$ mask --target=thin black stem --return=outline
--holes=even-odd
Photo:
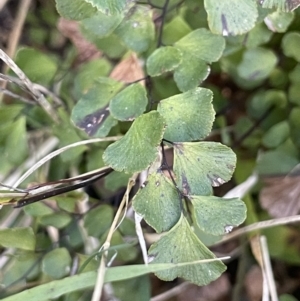
[[[237,148],[247,137],[251,135],[254,131],[269,115],[275,108],[275,105],[273,105],[267,109],[257,121],[256,119],[256,121],[251,128],[250,128],[238,139],[233,143],[232,148]]]
[[[163,7],[155,5],[156,4],[153,4],[151,0],[147,0],[147,3],[153,8],[159,9],[163,9]]]
[[[103,177],[104,177],[113,171],[114,170],[110,169],[109,170],[99,175],[91,177],[90,179],[84,180],[78,183],[68,186],[51,189],[51,190],[43,192],[39,194],[34,195],[27,197],[25,197],[17,202],[17,205],[13,207],[15,208],[19,208],[51,197],[65,193],[71,191],[84,187],[98,180]]]
[[[167,162],[166,157],[165,151],[164,149],[164,145],[162,141],[161,143],[162,153],[163,161],[162,166],[166,167],[167,170],[170,178],[179,196],[180,200],[180,207],[182,212],[184,212],[183,204],[182,203],[181,199],[185,199],[187,197],[183,193],[179,188],[171,172],[171,169]]]
[[[162,40],[164,24],[166,19],[166,15],[168,11],[168,7],[169,3],[170,0],[166,0],[164,5],[162,9],[162,13],[160,17],[161,19],[161,23],[158,35],[157,48],[161,47],[162,45]]]
[[[175,144],[173,142],[168,140],[164,138],[162,140],[172,145]]]

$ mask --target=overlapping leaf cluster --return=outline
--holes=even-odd
[[[224,200],[220,198],[212,197],[212,187],[221,185],[230,179],[234,170],[236,161],[234,153],[224,145],[211,142],[193,142],[203,140],[211,131],[215,114],[212,104],[213,95],[212,90],[197,87],[208,75],[210,71],[209,64],[219,60],[225,48],[225,40],[222,36],[216,35],[204,28],[191,31],[171,45],[162,47],[149,51],[154,41],[154,24],[151,17],[152,13],[147,7],[126,2],[125,10],[125,2],[109,6],[102,2],[87,1],[86,7],[78,7],[77,11],[68,11],[62,5],[63,1],[57,1],[59,12],[66,17],[78,19],[80,14],[84,15],[81,22],[82,28],[87,37],[97,44],[106,37],[114,36],[122,41],[123,45],[135,52],[142,53],[149,50],[146,66],[149,77],[157,77],[169,72],[174,72],[174,80],[182,93],[160,100],[156,110],[143,114],[148,103],[147,94],[144,86],[138,83],[122,87],[120,83],[103,78],[96,80],[75,106],[72,113],[72,121],[90,136],[105,136],[118,121],[135,120],[124,137],[112,144],[104,152],[103,161],[119,172],[132,173],[147,169],[157,159],[162,139],[171,140],[174,151],[174,178],[177,186],[163,173],[162,166],[152,170],[143,186],[134,198],[133,207],[157,232],[167,231],[167,234],[150,248],[149,255],[154,257],[153,262],[181,262],[215,257],[204,245],[191,228],[193,223],[205,232],[215,235],[224,235],[226,227],[239,225],[245,218],[245,205],[238,199]],[[215,279],[225,270],[225,266],[220,262],[175,269],[158,274],[162,279],[171,280],[179,276],[201,285],[206,284]],[[90,13],[91,7],[88,3],[98,9],[94,14]]]
[[[213,188],[230,180],[236,164],[236,156],[230,148],[219,143],[203,141],[211,131],[215,116],[213,105],[217,106],[218,96],[213,100],[213,86],[199,87],[211,72],[224,72],[239,88],[253,92],[247,108],[251,118],[256,118],[271,109],[274,113],[259,130],[243,142],[243,146],[253,150],[261,145],[268,150],[258,159],[257,168],[260,173],[272,174],[291,170],[299,161],[300,132],[299,109],[300,58],[299,54],[300,34],[299,27],[294,26],[290,32],[285,33],[298,14],[292,11],[299,6],[300,1],[278,0],[257,1],[253,0],[204,1],[192,0],[184,2],[184,9],[178,11],[176,15],[171,11],[164,23],[157,17],[155,9],[142,1],[114,0],[56,0],[56,6],[60,15],[68,19],[79,21],[82,34],[104,53],[105,57],[85,64],[76,75],[72,95],[76,101],[75,105],[68,99],[67,106],[72,113],[62,109],[58,112],[61,123],[52,127],[53,134],[59,138],[61,146],[90,137],[102,137],[115,134],[125,133],[124,137],[105,148],[96,147],[88,151],[87,169],[109,165],[116,171],[106,178],[106,188],[115,190],[127,181],[129,174],[149,169],[148,177],[133,199],[133,207],[157,233],[165,234],[149,248],[149,256],[153,263],[179,263],[214,258],[214,254],[201,242],[201,233],[217,237],[244,221],[246,210],[244,203],[239,199],[225,199],[213,196]],[[9,170],[13,164],[20,164],[28,154],[25,138],[26,122],[22,114],[27,108],[23,105],[17,104],[0,109],[1,129],[0,141],[4,156],[1,172]],[[75,248],[82,245],[81,228],[75,223],[72,214],[76,215],[76,203],[81,196],[56,198],[61,213],[41,204],[36,204],[25,209],[25,213],[35,219],[37,225],[70,231],[71,245]],[[21,249],[26,262],[17,261],[16,267],[24,272],[40,259],[32,252],[37,246],[50,247],[51,242],[42,235],[37,238],[32,228],[0,229],[1,246]],[[20,48],[15,61],[32,81],[49,86],[60,66],[56,60],[30,48]],[[156,270],[159,277],[166,280],[182,277],[199,285],[204,285],[219,277],[226,267],[220,262],[180,266],[164,271]],[[127,84],[108,77],[116,60],[125,59],[134,52],[139,57],[150,82],[154,87],[154,92],[141,81]],[[48,277],[55,279],[68,275],[71,265],[71,254],[64,246],[51,251],[43,258],[40,269]],[[104,239],[113,217],[112,206],[103,205],[90,211],[84,218],[83,226],[88,235]],[[51,121],[39,107],[28,112],[27,121],[32,127],[51,126]],[[172,178],[158,159],[161,154],[161,144],[173,148],[173,165]],[[134,225],[127,218],[114,236],[112,245],[123,245],[123,234],[134,235]],[[124,250],[118,250],[118,261],[127,262],[137,257],[137,250],[131,246]],[[60,157],[63,163],[76,162],[87,148],[81,147]],[[254,122],[249,118],[241,118],[235,126],[236,136],[242,136]],[[280,50],[265,45],[274,42],[273,38],[276,33],[284,33],[280,42]],[[4,283],[10,283],[15,276],[12,272],[5,275]],[[34,279],[39,272],[37,267],[28,274],[28,279]],[[88,256],[79,255],[80,265]],[[189,18],[194,11],[198,12],[196,18]],[[179,4],[175,0],[170,2],[170,6]],[[59,160],[55,167],[64,165]],[[97,267],[93,262],[88,269]],[[157,29],[162,26],[162,36]],[[70,85],[69,78],[63,84]]]

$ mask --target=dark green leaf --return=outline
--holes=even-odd
[[[210,90],[203,88],[195,88],[197,89],[190,90],[184,93],[176,95],[161,101],[158,106],[158,112],[165,118],[167,126],[164,138],[174,142],[182,142],[202,139],[208,135],[211,130],[214,119],[215,112],[211,103],[213,95]]]
[[[56,73],[58,67],[56,61],[51,57],[39,51],[32,48],[27,47],[23,47],[18,50],[16,58],[16,63],[28,77],[29,79],[33,81],[44,85],[48,85],[51,81]]]
[[[174,172],[175,172],[178,185],[186,195],[209,195],[213,192],[211,186],[216,187],[221,185],[230,180],[235,168],[236,162],[236,156],[230,148],[219,143],[213,142],[196,142],[192,143],[178,143],[174,144]]]
[[[158,152],[158,146],[162,138],[165,124],[163,119],[159,113],[155,111],[152,111],[137,118],[127,132],[124,137],[109,146],[104,153],[103,158],[106,163],[114,169],[118,171],[124,171],[128,173],[138,172],[149,167],[156,157]]]
[[[119,120],[126,121],[131,121],[142,114],[145,110],[148,103],[146,88],[139,83],[137,83],[128,86],[123,90],[114,96],[111,101],[109,107],[110,112],[112,116]]]
[[[148,57],[146,67],[147,65],[147,71],[150,76],[155,77],[153,76],[158,76],[166,72],[172,71],[181,63],[182,55],[181,51],[178,49],[174,47],[170,46],[165,46],[167,47],[162,47],[157,49]]]
[[[192,230],[186,219],[181,214],[181,217],[177,224],[166,234],[158,241],[151,246],[149,250],[149,257],[155,258],[150,262],[154,264],[159,263],[178,263],[188,261],[192,261],[215,258],[214,254],[200,241]],[[171,281],[178,277],[181,277],[190,282],[200,285],[205,285],[218,278],[226,269],[225,265],[220,260],[215,262],[200,264],[195,264],[191,266],[186,266],[155,273],[160,279],[164,280]]]
[[[238,226],[245,220],[246,216],[246,207],[243,201],[237,198],[227,199],[211,196],[191,196],[191,201],[193,205],[194,209],[195,218],[198,225],[204,232],[209,233],[215,235],[222,235],[226,233],[231,232],[232,228]]]
[[[89,236],[100,237],[110,228],[113,218],[114,212],[112,207],[108,205],[102,205],[89,211],[84,217],[84,226]]]
[[[287,140],[290,134],[290,131],[289,126],[287,121],[282,121],[272,126],[264,135],[262,141],[263,145],[269,148],[273,148],[277,147],[281,144],[286,140]]]
[[[179,220],[181,213],[180,204],[181,200],[173,184],[164,175],[161,170],[149,175],[146,182],[145,182],[136,195],[133,200],[133,209],[142,216],[148,224],[158,232],[162,232],[170,230]]]

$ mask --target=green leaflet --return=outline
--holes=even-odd
[[[158,232],[162,232],[170,230],[179,220],[181,213],[180,204],[181,200],[172,182],[165,177],[162,171],[158,171],[149,175],[146,182],[145,182],[136,195],[133,200],[133,207],[135,211],[141,215],[148,224]]]
[[[63,17],[67,19],[76,20],[81,20],[89,17],[96,13],[98,11],[93,6],[85,1],[81,0],[75,0],[71,1],[67,0],[55,0],[58,13]]]
[[[145,110],[148,103],[146,88],[139,83],[137,83],[128,86],[123,90],[114,96],[110,103],[109,108],[110,112],[116,119],[124,121],[131,121],[141,115]]]
[[[212,192],[212,186],[219,186],[230,180],[236,165],[236,156],[230,148],[219,143],[213,142],[196,142],[192,143],[178,143],[174,144],[174,170],[179,188],[187,195],[210,195]]]
[[[246,207],[243,201],[237,198],[227,199],[211,196],[191,196],[190,198],[193,205],[195,218],[198,225],[200,229],[207,233],[215,235],[222,235],[226,233],[231,232],[232,228],[241,224],[245,220],[246,216]]]
[[[251,30],[254,26],[258,16],[258,13],[255,0],[230,0],[222,1],[208,0],[204,1],[205,6],[208,16],[208,22],[210,30],[214,33],[224,35],[222,36],[235,35],[239,35],[247,32]]]
[[[153,76],[158,76],[164,73],[169,71],[173,71],[181,62],[182,58],[182,54],[180,50],[174,47],[170,46],[165,46],[167,47],[162,47],[157,49],[148,57],[147,62],[147,71],[150,76],[155,77]]]
[[[26,227],[28,228],[20,228],[14,227],[16,228],[8,229],[0,229],[0,243],[3,247],[10,248],[17,248],[25,250],[34,250],[35,248],[36,240],[35,235],[32,228]]]
[[[114,14],[120,13],[127,9],[129,6],[134,0],[83,0],[89,3],[94,7],[95,7],[100,11],[105,14],[113,15]]]
[[[222,54],[225,47],[225,41],[223,37],[216,35],[212,33],[208,30],[204,28],[200,28],[193,31],[188,34],[181,39],[177,42],[176,42],[174,46],[187,54],[201,60],[211,63],[219,60]]]
[[[87,135],[95,137],[105,137],[109,132],[112,127],[118,123],[110,114],[109,109],[109,103],[111,99],[118,91],[122,86],[122,84],[113,80],[109,78],[102,78],[99,80],[95,81],[94,85],[90,88],[88,92],[82,96],[82,97],[74,107],[72,111],[71,118],[75,125],[79,128],[83,130]]]
[[[104,152],[103,157],[104,162],[117,171],[124,171],[128,173],[138,172],[149,167],[156,157],[158,152],[158,147],[163,135],[165,125],[164,120],[158,112],[152,111],[137,118],[127,132],[124,137],[109,146]]]
[[[154,258],[151,262],[151,264],[162,263],[178,263],[187,261],[192,261],[215,258],[215,255],[200,241],[192,230],[185,217],[182,214],[181,217],[177,224],[168,232],[160,238],[161,239],[152,245],[149,250],[149,257]],[[178,277],[181,277],[190,282],[200,285],[205,285],[218,278],[226,269],[225,265],[220,261],[203,264],[196,264],[189,266],[180,267],[155,273],[160,279],[164,280],[171,281]]]
[[[210,90],[203,88],[196,88],[181,94],[176,95],[163,100],[159,104],[157,110],[163,116],[166,121],[167,126],[164,137],[166,139],[175,142],[180,142],[197,140],[202,139],[208,135],[211,130],[215,113],[211,102],[213,96]]]

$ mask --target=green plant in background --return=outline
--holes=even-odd
[[[58,97],[48,94],[46,100],[54,113],[34,102],[2,104],[0,108],[0,146],[4,159],[0,171],[3,177],[28,157],[27,139],[33,139],[30,133],[41,132],[46,136],[56,136],[61,147],[87,139],[99,138],[94,146],[81,145],[68,150],[51,161],[47,178],[53,180],[64,178],[73,168],[82,173],[108,166],[114,170],[104,180],[104,187],[98,191],[102,198],[128,184],[124,199],[128,203],[128,194],[138,173],[147,171],[147,177],[133,197],[132,206],[136,215],[141,217],[161,236],[148,250],[149,266],[130,265],[108,268],[102,282],[126,280],[115,287],[116,295],[125,300],[150,300],[149,279],[145,276],[131,282],[130,278],[153,272],[161,279],[169,281],[179,277],[198,285],[205,285],[218,278],[227,268],[208,248],[207,241],[216,241],[246,220],[246,206],[240,198],[227,199],[213,195],[213,188],[230,181],[238,161],[235,179],[239,184],[253,171],[253,164],[260,174],[286,173],[299,163],[299,98],[297,93],[300,74],[299,62],[300,24],[297,7],[298,1],[279,0],[275,1],[235,0],[222,1],[204,0],[129,1],[125,0],[56,0],[56,9],[63,18],[78,21],[82,35],[103,53],[102,57],[83,64],[75,72],[71,70],[74,54],[70,49],[65,60],[56,55],[44,54],[36,49],[25,47],[19,49],[15,62],[31,80],[47,87],[54,87]],[[18,227],[18,221],[8,229],[0,230],[0,243],[3,247],[19,249],[12,263],[13,268],[4,275],[3,283],[10,287],[23,274],[22,281],[37,279],[50,282],[3,300],[19,300],[34,295],[36,299],[53,298],[69,293],[70,300],[78,300],[79,291],[95,285],[97,261],[89,255],[109,239],[110,247],[99,252],[98,256],[121,264],[137,262],[139,257],[134,222],[126,216],[115,230],[112,225],[115,213],[112,205],[102,204],[85,212],[77,209],[87,196],[83,191],[56,197],[57,207],[36,203],[25,207],[20,219],[30,216],[36,222],[30,227]],[[145,75],[128,82],[110,77],[115,62],[123,62],[136,55],[144,66]],[[228,106],[228,98],[233,95],[241,102],[247,101],[247,116],[236,119],[233,128],[236,140],[228,133],[226,121],[218,112]],[[39,230],[50,226],[54,227],[64,234],[54,249],[50,236]],[[75,256],[84,272],[74,277],[68,277]],[[220,129],[222,143],[206,141],[213,128]],[[172,149],[173,171],[167,160],[168,149]],[[87,243],[87,235],[98,238],[98,244]],[[55,11],[46,18],[49,24],[55,24]],[[267,149],[255,163],[257,151],[262,148]],[[43,257],[34,251],[40,249],[48,251]],[[238,158],[226,143],[237,148]],[[243,148],[251,155],[251,159],[245,159]],[[292,251],[294,261],[299,262],[300,258]],[[10,208],[5,207],[2,214],[10,214]],[[251,210],[249,219],[258,217]],[[120,210],[127,209],[122,200]],[[127,298],[121,290],[127,287]],[[125,243],[128,238],[133,238],[132,243]],[[90,204],[98,204],[91,197]],[[52,10],[47,5],[45,13]],[[15,93],[22,93],[15,86]],[[285,257],[284,250],[278,256]]]

